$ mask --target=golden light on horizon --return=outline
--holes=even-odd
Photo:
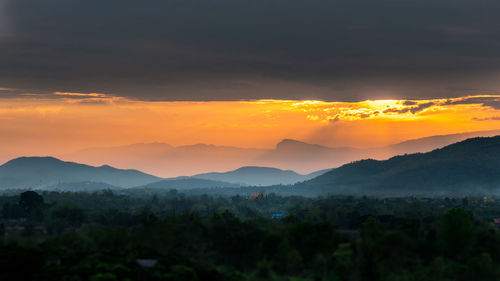
[[[0,152],[18,152],[55,154],[88,147],[122,145],[141,142],[164,142],[174,145],[201,143],[264,148],[273,147],[280,139],[291,138],[331,146],[345,146],[368,147],[385,145],[410,139],[440,134],[448,134],[484,130],[500,129],[500,110],[491,105],[500,100],[500,95],[471,96],[452,99],[410,100],[369,100],[358,102],[329,102],[313,100],[265,100],[243,101],[179,102],[163,102],[141,101],[95,93],[57,93],[50,96],[28,96],[21,98],[0,98]]]

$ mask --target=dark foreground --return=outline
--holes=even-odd
[[[252,199],[238,196],[222,198],[204,196],[188,197],[171,191],[158,196],[116,195],[111,192],[93,193],[41,193],[27,192],[20,195],[0,196],[1,211],[0,280],[212,280],[416,280],[500,280],[500,234],[492,220],[500,215],[500,205],[490,198],[430,199],[405,198],[385,199],[346,197],[309,198],[268,195],[256,196]]]

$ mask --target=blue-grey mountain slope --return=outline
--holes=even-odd
[[[301,174],[305,174],[324,169],[335,168],[356,160],[370,158],[380,160],[407,153],[428,152],[434,149],[473,137],[488,137],[500,134],[500,130],[491,130],[447,135],[435,136],[411,140],[400,143],[382,147],[366,148],[342,147],[328,147],[290,139],[286,139],[278,143],[273,149],[255,149],[201,144],[180,146],[174,146],[164,143],[137,144],[119,147],[93,148],[82,150],[69,155],[60,156],[65,160],[97,166],[108,164],[118,168],[132,168],[166,178],[175,177],[182,175],[195,175],[217,171],[232,171],[238,168],[248,166],[271,167],[287,170],[292,170]]]
[[[160,180],[160,178],[134,170],[123,170],[114,168],[106,165],[97,167],[71,162],[65,162],[52,157],[20,157],[12,160],[0,166],[0,189],[27,188],[35,189],[63,183],[88,182],[98,182],[120,187],[130,187],[148,184]]]
[[[145,185],[137,187],[135,189],[172,189],[185,190],[192,189],[215,188],[240,187],[238,184],[212,180],[206,179],[201,179],[189,177],[180,177],[176,178],[166,179]]]
[[[123,190],[123,188],[104,183],[98,182],[85,181],[83,182],[59,183],[59,184],[48,186],[41,188],[41,190],[53,191],[66,192],[93,192],[107,190]]]
[[[487,193],[500,193],[500,136],[484,138],[473,138],[460,142],[426,153],[421,153],[398,156],[383,161],[369,160],[363,160],[344,165],[309,181],[296,185],[298,189],[305,188],[320,194],[349,193],[384,195],[401,195],[436,194],[452,192],[456,195],[460,194]]]
[[[220,173],[206,173],[193,176],[193,178],[207,179],[227,182],[250,186],[256,186],[277,185],[281,184],[286,185],[308,180],[328,171],[329,170],[322,170],[310,174],[304,175],[299,174],[291,170],[283,170],[269,167],[247,166],[232,171]]]

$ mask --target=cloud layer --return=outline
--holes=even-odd
[[[500,83],[497,78],[500,71],[500,22],[497,12],[500,8],[500,2],[485,0],[472,1],[394,0],[327,1],[323,0],[219,0],[215,1],[195,0],[155,0],[144,2],[128,0],[47,0],[3,0],[4,21],[0,23],[0,87],[21,89],[31,93],[70,92],[96,92],[147,100],[231,100],[268,98],[281,99],[314,99],[347,101],[382,98],[406,98],[453,97],[471,94],[500,92]],[[0,95],[18,95],[20,91],[1,91]]]

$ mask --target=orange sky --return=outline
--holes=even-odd
[[[141,142],[164,142],[174,145],[201,143],[265,148],[272,147],[284,137],[330,146],[349,146],[364,147],[379,146],[425,136],[495,129],[500,129],[500,111],[483,100],[499,103],[500,95],[471,96],[460,98],[410,101],[398,100],[380,100],[351,103],[339,102],[270,100],[215,102],[152,102],[131,100],[99,94],[71,93],[54,93],[50,96],[26,96],[22,98],[0,98],[0,158],[23,155],[55,155],[89,147],[122,145]]]

